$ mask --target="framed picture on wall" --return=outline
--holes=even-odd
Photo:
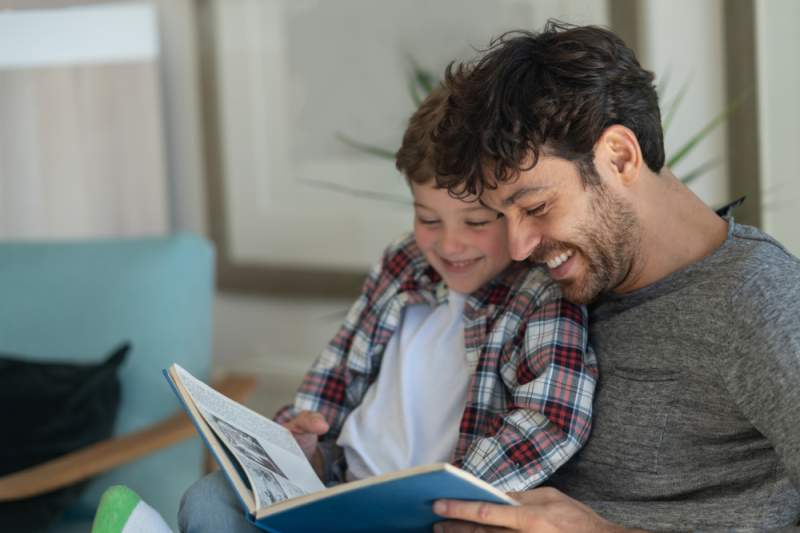
[[[404,0],[199,0],[202,83],[212,231],[220,252],[220,288],[303,294],[340,294],[357,292],[365,273],[395,237],[413,228],[413,209],[409,188],[389,157],[399,148],[406,125],[416,106],[410,90],[424,98],[425,83],[409,82],[414,66],[435,84],[450,62],[469,60],[493,38],[511,29],[538,29],[548,18],[575,12],[567,1],[507,0]],[[577,16],[582,23],[607,23],[606,0],[583,1]],[[355,148],[358,143],[380,148],[384,157]]]

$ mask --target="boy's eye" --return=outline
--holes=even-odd
[[[420,217],[417,217],[417,221],[418,220],[420,224],[427,225],[432,225],[436,224],[440,221],[439,220],[433,219],[424,219]]]
[[[488,224],[490,222],[485,220],[483,221],[467,221],[467,225],[471,227],[482,227]]]
[[[541,204],[535,208],[528,210],[526,210],[526,214],[530,216],[535,216],[542,213],[542,212],[545,208],[546,204]]]

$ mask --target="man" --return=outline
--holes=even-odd
[[[511,257],[545,262],[567,300],[590,305],[590,340],[596,349],[600,375],[594,406],[592,432],[585,447],[549,479],[549,487],[515,494],[521,507],[439,500],[433,509],[448,520],[436,526],[436,531],[622,531],[634,528],[656,531],[770,531],[797,526],[800,508],[800,262],[769,236],[714,213],[665,167],[662,131],[653,74],[641,68],[630,50],[610,30],[570,27],[550,22],[541,34],[517,32],[502,37],[474,65],[448,69],[449,109],[434,136],[437,147],[437,181],[456,195],[481,194],[481,202],[507,219]]]

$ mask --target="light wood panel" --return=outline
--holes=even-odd
[[[158,68],[155,60],[134,63],[5,70],[0,71],[0,238],[67,238],[145,235],[165,233],[169,226]]]

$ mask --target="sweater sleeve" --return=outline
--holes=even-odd
[[[491,431],[484,437],[473,442],[464,457],[457,459],[454,464],[505,491],[519,491],[531,488],[542,482],[579,450],[588,437],[591,423],[592,402],[597,375],[597,363],[588,339],[586,310],[568,302],[559,296],[531,311],[522,324],[510,356],[518,365],[507,365],[502,371],[514,372],[512,376],[504,376],[506,383],[512,383],[508,412],[495,420]]]
[[[800,489],[800,266],[795,261],[765,266],[753,274],[740,286],[731,299],[731,310],[737,323],[731,337],[730,358],[726,363],[723,376],[730,395],[739,408],[758,431],[767,438],[777,454],[786,475],[796,490]]]

